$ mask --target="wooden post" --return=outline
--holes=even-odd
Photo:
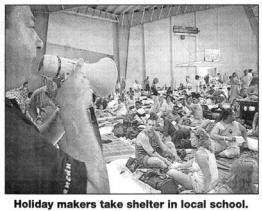
[[[144,24],[141,24],[142,40],[142,64],[143,78],[143,82],[146,78],[146,72],[145,57],[145,43],[144,28]]]
[[[171,84],[171,88],[173,89],[174,80],[173,69],[173,32],[172,28],[173,30],[172,23],[172,18],[170,15],[169,20],[169,27],[170,31],[169,29],[170,45],[170,68]]]

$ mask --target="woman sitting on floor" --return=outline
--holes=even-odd
[[[157,115],[151,113],[149,118],[145,129],[139,133],[136,139],[135,150],[135,156],[144,166],[145,167],[151,167],[162,168],[164,169],[168,167],[172,163],[163,155],[168,155],[170,156],[177,157],[176,151],[171,151],[171,149],[165,144],[162,141],[159,134],[155,131],[155,128],[157,119]],[[175,147],[173,146],[173,150],[175,150]]]
[[[254,174],[257,168],[257,163],[254,159],[250,158],[241,158],[234,161],[231,168],[231,175],[228,181],[224,184],[215,188],[214,193],[226,193],[243,194],[247,194],[258,193],[257,189],[254,184]]]
[[[192,93],[192,98],[193,103],[191,105],[185,104],[191,111],[193,116],[192,123],[197,126],[197,125],[201,124],[203,117],[203,111],[202,107],[199,102],[200,94],[198,93]]]
[[[232,109],[230,108],[226,108],[228,109],[223,109],[221,115],[221,119],[214,127],[211,132],[211,137],[214,141],[214,148],[216,153],[220,153],[218,155],[222,157],[232,158],[240,155],[240,145],[236,140],[236,136],[242,136],[245,142],[247,142],[247,135],[246,128],[242,125],[239,122],[235,121],[235,115]]]
[[[160,107],[161,114],[166,114],[170,112],[172,112],[174,104],[172,103],[171,96],[167,95],[166,98],[162,104],[161,109]]]
[[[183,164],[171,165],[169,171],[166,173],[177,182],[182,185],[187,189],[192,190],[197,193],[205,193],[209,191],[215,187],[218,181],[218,171],[215,156],[212,149],[211,142],[209,135],[202,128],[198,128],[195,134],[197,141],[198,148],[193,159]],[[187,174],[183,172],[190,172]]]

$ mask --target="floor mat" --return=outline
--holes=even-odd
[[[109,162],[118,159],[128,158],[129,157],[134,156],[135,152],[135,148],[130,145],[118,139],[111,139],[112,141],[111,143],[103,144],[103,154],[106,162]]]
[[[219,173],[219,179],[223,181],[228,179],[230,175],[230,170],[233,163],[237,158],[232,159],[217,157],[217,165]],[[251,150],[246,150],[242,152],[241,153],[240,158],[247,157],[252,158],[258,161],[258,152],[250,151]]]

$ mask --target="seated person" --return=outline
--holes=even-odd
[[[258,96],[258,90],[259,90],[258,86],[259,82],[259,78],[257,77],[253,77],[252,82],[251,80],[250,87],[249,85],[247,92],[248,90],[248,95],[251,96]]]
[[[213,193],[222,193],[247,194],[258,193],[258,189],[255,187],[254,182],[254,174],[255,172],[258,168],[257,163],[254,159],[245,157],[246,158],[240,158],[234,161],[231,167],[230,173],[231,173],[230,177],[229,177],[228,181],[221,186],[216,187]]]
[[[167,95],[165,100],[164,100],[162,105],[160,109],[160,110],[162,114],[166,114],[170,112],[172,112],[174,104],[173,104],[171,100],[171,96]]]
[[[219,156],[224,157],[232,158],[240,155],[240,151],[239,145],[236,141],[236,136],[242,136],[246,143],[247,139],[247,135],[246,128],[239,123],[239,122],[235,121],[234,111],[230,108],[226,108],[228,109],[223,109],[221,115],[221,119],[214,127],[211,132],[211,137],[214,141],[215,152],[218,153]]]
[[[146,112],[145,111],[142,107],[142,102],[140,101],[136,101],[135,103],[135,107],[134,109],[130,109],[129,112],[129,113],[133,113],[134,115],[134,121],[135,119],[138,123],[139,124],[146,124],[147,116]]]
[[[125,104],[121,98],[118,99],[118,104],[117,108],[113,110],[116,114],[116,116],[123,116],[127,114],[127,109]]]
[[[219,120],[212,120],[206,119],[201,123],[200,127],[202,128],[210,135],[211,132],[213,128],[218,121]]]
[[[234,99],[231,105],[231,107],[233,111],[235,114],[235,118],[239,118],[240,116],[240,104],[236,101],[238,100]]]
[[[193,189],[194,192],[199,193],[206,193],[214,188],[218,181],[218,171],[215,156],[213,152],[210,138],[208,134],[202,128],[198,128],[195,135],[197,138],[197,150],[193,159],[188,161],[188,162],[176,165],[171,165],[169,171],[166,173],[177,182],[187,189]],[[188,172],[186,173],[183,172]]]
[[[132,93],[130,93],[127,97],[126,102],[126,106],[128,110],[133,109],[135,106],[134,94]]]
[[[240,94],[239,98],[246,99],[244,98],[248,98],[248,89],[247,88],[243,88],[240,90]]]
[[[170,88],[169,86],[166,92],[167,95],[172,95],[173,93],[171,86]]]
[[[155,130],[156,120],[156,115],[150,115],[150,117],[147,122],[146,128],[138,134],[137,139],[136,137],[135,152],[135,157],[146,167],[167,168],[171,163],[168,159],[163,156],[164,154],[167,155],[167,154],[172,155],[172,153],[175,157],[175,152],[171,152],[171,151],[162,141],[159,135]]]
[[[192,147],[190,139],[190,129],[180,126],[179,125],[179,124],[175,115],[170,114],[165,117],[164,118],[164,125],[163,134],[165,139],[170,139],[177,149],[193,148]]]
[[[258,137],[259,133],[259,114],[257,111],[254,115],[253,121],[252,124],[252,130],[251,135],[254,136]]]
[[[176,89],[181,90],[187,89],[186,88],[183,83],[180,83],[179,87]]]
[[[191,111],[194,119],[197,120],[202,120],[203,118],[203,111],[202,107],[199,102],[199,98],[200,96],[197,92],[196,94],[192,94],[192,104],[190,105],[189,106],[186,102],[186,105]]]

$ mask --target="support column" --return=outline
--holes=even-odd
[[[127,31],[128,29],[127,36],[127,43],[126,52],[125,67],[125,80],[127,77],[127,69],[128,61],[129,47],[130,33],[130,26],[128,26],[128,27]]]
[[[114,61],[116,62],[118,74],[118,79],[119,81],[121,77],[120,70],[120,63],[119,59],[120,61],[119,54],[119,25],[118,23],[114,23],[113,25],[112,23],[113,31],[113,49]]]
[[[119,63],[120,77],[124,77],[126,80],[127,68],[128,50],[129,45],[130,27],[128,26],[121,26],[119,23],[118,27],[118,31],[119,47]]]
[[[142,46],[142,70],[143,82],[146,78],[146,67],[145,58],[146,60],[145,55],[145,43],[144,28],[144,24],[141,24],[141,26],[142,40],[141,38],[142,44],[141,42]]]
[[[171,87],[173,90],[174,86],[174,81],[173,66],[174,66],[173,63],[173,32],[172,21],[172,17],[173,16],[169,17],[169,27],[170,31],[169,29],[170,45],[170,69],[171,83]]]

